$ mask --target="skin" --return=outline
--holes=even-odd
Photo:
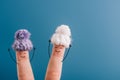
[[[62,63],[63,65],[62,61],[64,56],[65,48],[63,45],[54,45],[52,51],[52,52],[48,65],[46,74],[45,79],[46,80],[60,80],[62,69]],[[34,80],[34,76],[32,70],[29,59],[29,52],[27,51],[16,51],[17,66],[18,78],[18,80]]]
[[[16,55],[17,65],[18,79],[19,80],[34,80],[34,77],[31,66],[29,59],[29,52],[27,51],[16,51]]]
[[[63,45],[54,45],[53,48],[51,57],[49,61],[49,63],[47,68],[46,77],[45,75],[45,80],[60,80],[62,69],[62,61],[64,56],[65,48]]]

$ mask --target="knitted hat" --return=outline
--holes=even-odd
[[[22,29],[18,30],[15,34],[15,40],[12,46],[13,49],[17,51],[28,51],[32,50],[33,46],[31,40],[30,39],[30,35],[31,35],[29,31],[25,29]]]
[[[58,26],[54,34],[52,35],[51,40],[52,43],[58,45],[63,45],[67,48],[69,48],[69,46],[71,43],[71,32],[69,26],[65,25],[60,25],[62,26]]]

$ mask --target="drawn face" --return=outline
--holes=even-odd
[[[65,47],[62,45],[55,45],[54,47],[54,51],[53,55],[58,57],[62,57],[64,54]]]
[[[22,60],[26,59],[28,56],[28,51],[18,51],[17,54],[19,62],[21,60]]]

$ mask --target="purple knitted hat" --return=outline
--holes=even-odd
[[[31,41],[30,38],[30,34],[31,36],[30,32],[27,31],[29,30],[23,29],[19,30],[15,33],[15,40],[12,46],[13,49],[17,51],[28,51],[32,50],[33,46]]]

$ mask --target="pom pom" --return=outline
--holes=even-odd
[[[51,40],[52,43],[58,45],[63,45],[67,48],[69,48],[69,46],[71,43],[71,32],[69,26],[65,25],[62,25],[58,27],[52,37]]]
[[[20,30],[18,30],[15,34],[15,39],[20,40],[25,39],[29,39],[31,34],[27,31],[29,30],[22,29]]]
[[[61,25],[60,27],[59,25],[55,32],[61,34],[69,36],[71,36],[71,32],[69,26],[65,25]]]
[[[31,34],[26,30],[24,29],[20,29],[22,30],[18,30],[15,34],[15,40],[12,46],[13,49],[17,51],[28,51],[32,50],[33,46],[31,40],[29,40]]]

